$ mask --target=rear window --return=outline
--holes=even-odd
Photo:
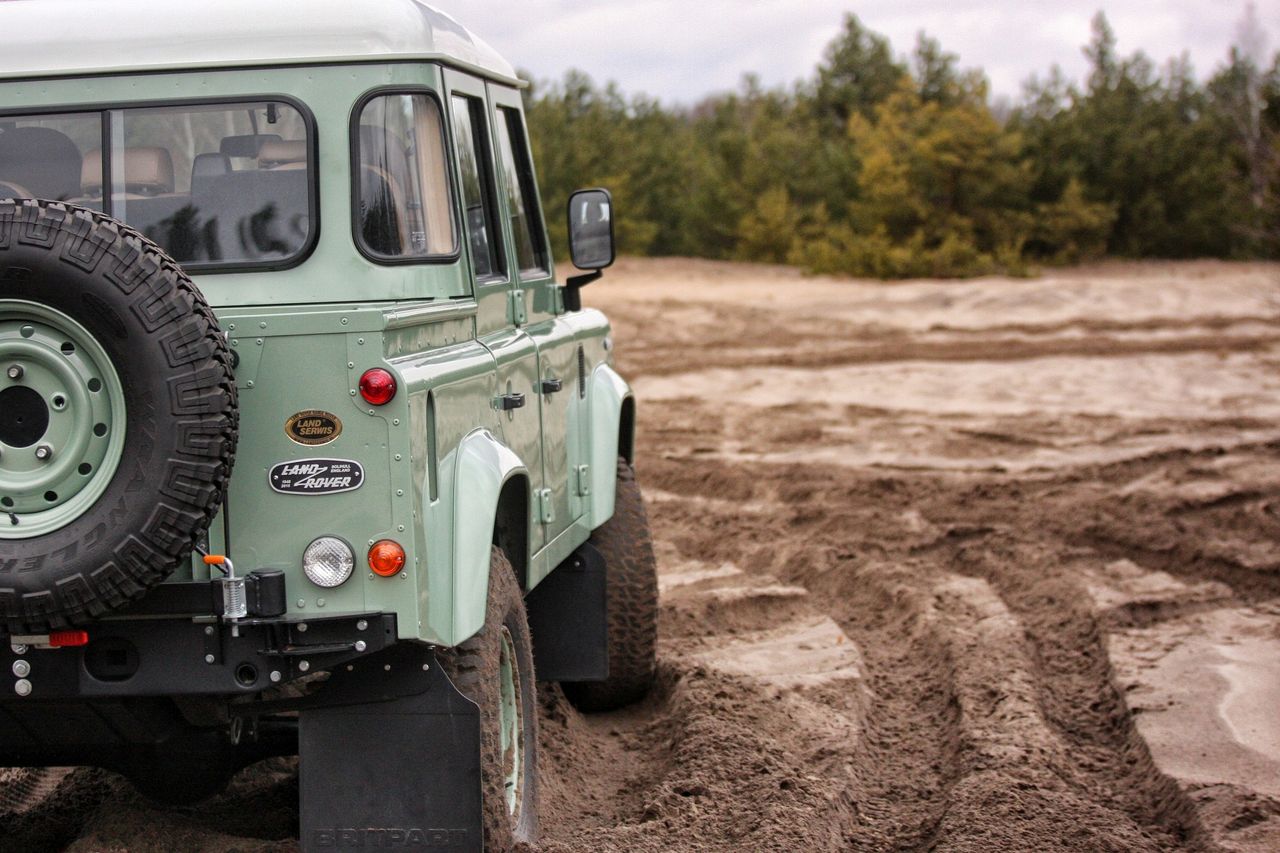
[[[68,115],[0,116],[0,197],[31,197],[66,201],[106,212],[144,233],[190,270],[287,265],[300,259],[313,241],[315,185],[310,123],[299,108],[283,101],[248,102],[118,109]]]

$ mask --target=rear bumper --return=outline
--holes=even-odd
[[[0,649],[0,709],[42,704],[49,700],[212,695],[249,695],[381,651],[396,642],[396,616],[379,612],[319,618],[250,617],[232,625],[213,615],[106,620],[87,626],[88,645],[50,649],[4,645]]]

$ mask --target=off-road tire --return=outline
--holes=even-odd
[[[58,529],[28,538],[0,538],[0,621],[10,633],[34,634],[85,622],[126,605],[168,576],[190,553],[220,507],[233,465],[238,429],[237,397],[229,350],[210,307],[180,266],[140,233],[105,215],[60,202],[0,200],[0,300],[17,300],[55,311],[77,322],[101,348],[119,380],[123,396],[125,438],[118,463],[100,498]],[[12,524],[6,512],[0,522]]]
[[[492,549],[485,625],[478,633],[457,647],[438,653],[438,658],[458,690],[479,705],[481,714],[481,762],[485,847],[486,851],[507,851],[517,844],[536,842],[538,833],[537,747],[537,703],[531,644],[523,598],[512,567],[504,552],[496,547]],[[504,625],[513,641],[522,709],[523,733],[522,794],[517,815],[508,814],[505,795],[505,774],[498,715],[501,630]]]
[[[609,678],[599,682],[563,683],[566,697],[581,711],[594,712],[613,710],[640,700],[649,692],[655,676],[658,603],[656,560],[646,513],[633,468],[621,458],[618,463],[615,513],[611,519],[592,533],[590,541],[602,554],[606,562]]]

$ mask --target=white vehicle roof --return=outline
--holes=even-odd
[[[491,48],[445,14],[417,0],[0,0],[0,79],[258,65],[311,64],[325,62],[416,60],[443,61],[510,83],[518,83],[514,68]]]

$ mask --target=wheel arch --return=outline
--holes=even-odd
[[[530,503],[531,485],[527,474],[515,473],[505,482],[499,495],[495,519],[492,544],[502,550],[507,557],[522,591],[528,588]]]
[[[624,458],[628,464],[634,467],[635,463],[635,452],[636,402],[634,396],[628,396],[622,401],[618,439],[618,456]]]
[[[609,520],[614,513],[617,481],[617,461],[620,455],[630,463],[634,459],[635,401],[631,388],[611,366],[602,363],[592,374],[588,397],[590,433],[590,526],[594,529]]]
[[[529,564],[528,531],[531,482],[527,468],[518,455],[486,429],[469,434],[460,444],[454,487],[452,586],[451,628],[442,638],[446,645],[456,645],[476,633],[484,624],[489,582],[491,548],[496,544],[506,553],[522,586]]]

